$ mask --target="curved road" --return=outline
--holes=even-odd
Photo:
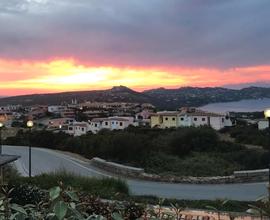
[[[164,183],[126,179],[132,193],[135,195],[153,195],[166,198],[187,199],[209,199],[211,200],[219,198],[234,200],[241,200],[245,201],[250,200],[254,200],[263,195],[267,195],[266,183],[233,184],[202,185],[190,184],[180,184]],[[109,177],[111,176],[93,167],[86,162],[63,153],[41,148],[32,148],[32,175],[37,175],[43,173],[50,172],[63,169],[67,171],[86,176],[103,177]],[[3,146],[3,153],[8,154],[13,154],[21,156],[19,160],[15,162],[15,166],[21,174],[27,176],[28,174],[28,147],[12,146]]]

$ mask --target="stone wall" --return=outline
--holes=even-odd
[[[96,157],[91,160],[91,164],[106,171],[120,175],[128,176],[132,177],[134,176],[141,175],[144,173],[144,169],[140,168],[130,167],[132,166],[127,166],[112,162],[109,162],[100,158],[99,158]]]
[[[237,183],[244,183],[259,182],[268,181],[268,173],[269,173],[268,169],[263,170],[241,171],[235,171],[233,175],[229,176],[225,176],[203,177],[181,176],[166,175],[168,176],[154,174],[144,173],[144,169],[127,166],[107,161],[100,158],[93,158],[90,163],[94,166],[101,169],[114,174],[127,177],[152,181],[161,182],[183,183],[200,184],[214,184]]]

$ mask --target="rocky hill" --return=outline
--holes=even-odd
[[[151,99],[146,94],[140,93],[123,86],[117,86],[107,90],[103,90],[81,91],[67,92],[59,93],[41,94],[37,94],[18,96],[8,97],[4,98],[0,98],[0,105],[15,104],[29,105],[40,104],[51,104],[49,105],[64,103],[70,103],[72,99],[77,99],[78,102],[87,101],[113,102],[136,102],[140,103],[151,102]]]
[[[169,89],[161,88],[149,90],[141,92],[137,92],[124,86],[119,86],[106,90],[81,91],[79,92],[69,92],[49,94],[38,94],[0,98],[0,105],[13,104],[31,105],[36,104],[59,104],[65,102],[70,103],[72,99],[76,99],[80,102],[85,101],[120,102],[127,102],[150,103],[155,105],[159,109],[164,109],[173,110],[183,106],[201,106],[209,103],[222,102],[237,101],[245,99],[249,99],[270,98],[270,88],[250,87],[239,90],[216,87],[207,87],[203,88],[193,87],[184,87],[176,89]]]

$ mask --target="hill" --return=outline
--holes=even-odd
[[[166,108],[167,105],[170,108],[174,108],[180,106],[200,106],[205,105],[211,103],[222,102],[226,102],[237,101],[245,99],[249,99],[270,98],[270,88],[260,87],[251,87],[245,88],[238,90],[219,87],[207,87],[203,88],[195,87],[184,87],[176,89],[166,89],[162,88],[144,91],[144,94],[155,98],[152,103],[161,108]]]
[[[40,104],[51,104],[70,103],[72,99],[77,99],[79,102],[84,101],[116,102],[127,102],[150,103],[155,105],[159,109],[164,109],[173,110],[183,106],[200,106],[211,103],[237,101],[245,99],[249,99],[270,98],[270,88],[256,87],[250,87],[238,90],[218,87],[207,87],[203,88],[195,87],[184,87],[176,89],[169,89],[161,88],[138,92],[124,86],[119,86],[106,90],[98,90],[88,91],[70,92],[47,94],[38,94],[0,98],[0,105],[15,104],[29,105]]]
[[[4,98],[0,98],[0,105],[15,104],[27,105],[42,104],[49,104],[51,105],[63,103],[70,103],[72,99],[76,99],[80,102],[85,101],[89,101],[112,102],[135,102],[142,103],[151,101],[149,97],[146,95],[135,91],[123,86],[117,86],[107,90],[102,90],[82,91],[66,92],[60,93],[38,94],[27,95],[8,97]]]

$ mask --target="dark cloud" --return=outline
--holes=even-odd
[[[74,57],[79,60],[107,65],[136,65],[165,66],[169,65],[182,66],[197,66],[227,68],[237,66],[248,66],[266,64],[270,64],[270,46],[269,42],[270,36],[270,0],[206,0],[202,1],[194,0],[76,0],[1,0],[0,7],[0,57],[15,59],[45,59],[55,57]]]

